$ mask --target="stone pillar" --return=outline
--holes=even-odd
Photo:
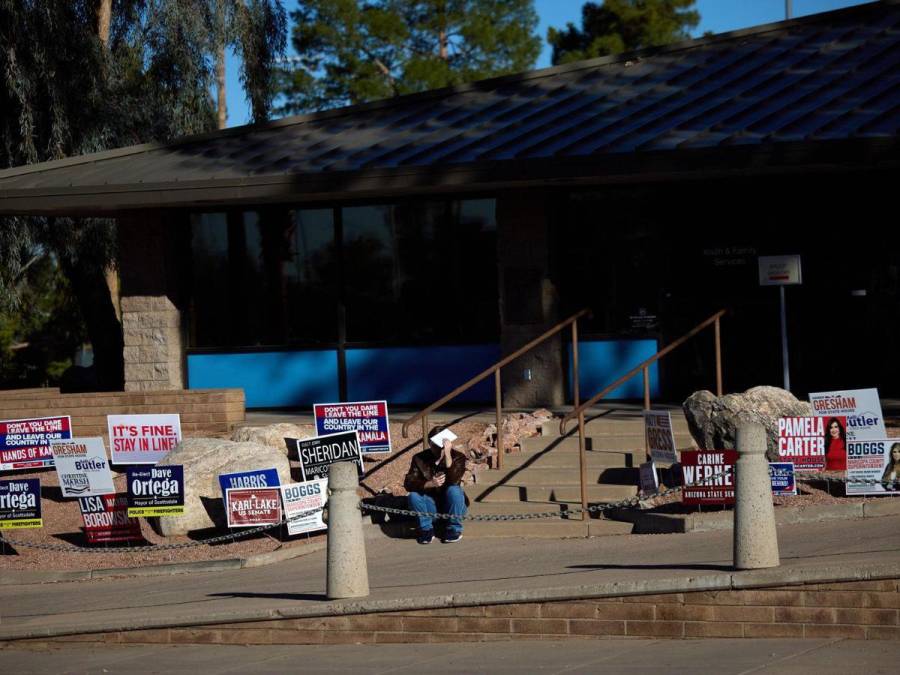
[[[780,561],[771,485],[766,456],[766,430],[764,426],[754,423],[742,423],[738,426],[736,444],[738,456],[735,468],[735,491],[733,560],[735,569],[754,569],[780,566]]]
[[[357,463],[338,462],[329,466],[328,491],[327,575],[326,586],[328,599],[334,599],[369,596],[369,589],[365,544],[363,532],[362,513],[359,508]]]
[[[150,211],[119,219],[119,274],[120,278],[125,391],[140,391],[185,388],[184,364],[185,351],[182,335],[182,317],[179,305],[179,276],[185,251],[187,226],[180,214]]]
[[[560,321],[557,290],[550,276],[550,199],[545,193],[505,193],[497,199],[499,281],[501,332],[501,347],[503,355],[510,354]],[[565,402],[565,369],[563,341],[571,333],[565,332],[550,339],[541,346],[507,366],[502,371],[503,405],[509,408],[530,408],[545,405],[559,405]]]
[[[121,300],[122,314],[125,391],[139,391],[184,388],[183,357],[180,312],[167,296],[123,296]]]

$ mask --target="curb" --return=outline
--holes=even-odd
[[[320,605],[244,611],[228,611],[187,615],[176,619],[137,617],[126,625],[109,620],[62,628],[18,627],[0,628],[0,642],[77,635],[165,628],[191,627],[263,621],[390,612],[535,602],[548,602],[688,592],[742,590],[819,583],[838,583],[900,578],[900,562],[874,564],[849,570],[846,566],[832,565],[801,568],[776,568],[748,571],[711,573],[691,577],[615,582],[593,585],[511,591],[469,593],[383,600],[353,600],[329,602]]]
[[[623,522],[631,522],[634,526],[632,534],[662,534],[702,532],[733,529],[733,511],[724,511],[712,513],[673,514],[648,511],[637,511],[625,509],[614,509],[606,513],[607,518]],[[774,510],[777,526],[793,524],[812,523],[835,520],[849,520],[900,515],[900,500],[889,499],[876,501],[801,507],[785,507]]]
[[[154,565],[143,567],[105,568],[89,570],[59,571],[25,570],[4,570],[0,579],[0,585],[21,585],[95,580],[114,577],[146,577],[190,573],[216,572],[266,566],[320,551],[326,549],[326,541],[323,541],[249,556],[245,558],[239,558]]]

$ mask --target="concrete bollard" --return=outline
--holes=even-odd
[[[328,599],[364,597],[369,595],[369,587],[362,515],[359,508],[357,464],[349,462],[337,462],[329,466],[328,490],[327,577],[326,586]]]
[[[771,485],[766,456],[766,430],[762,425],[754,423],[743,423],[737,429],[737,460],[735,468],[735,493],[733,562],[735,569],[754,569],[780,566],[780,561]]]

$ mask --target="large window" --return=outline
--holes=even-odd
[[[422,343],[494,341],[498,339],[496,232],[493,199],[455,201],[420,201],[320,209],[273,208],[237,212],[195,214],[192,218],[193,283],[191,333],[193,347],[311,346],[333,344],[342,336],[350,343],[418,344]]]

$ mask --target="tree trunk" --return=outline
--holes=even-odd
[[[99,0],[96,11],[97,27],[97,34],[104,47],[108,47],[109,43],[110,30],[112,6],[112,0]]]
[[[217,92],[217,129],[225,129],[227,122],[226,86],[225,55],[225,47],[224,43],[220,43],[217,47],[216,68]]]
[[[93,348],[94,364],[99,391],[121,391],[124,387],[123,335],[109,291],[103,270],[93,269],[88,266],[74,264],[69,260],[62,260],[62,266],[78,302],[88,333]]]

